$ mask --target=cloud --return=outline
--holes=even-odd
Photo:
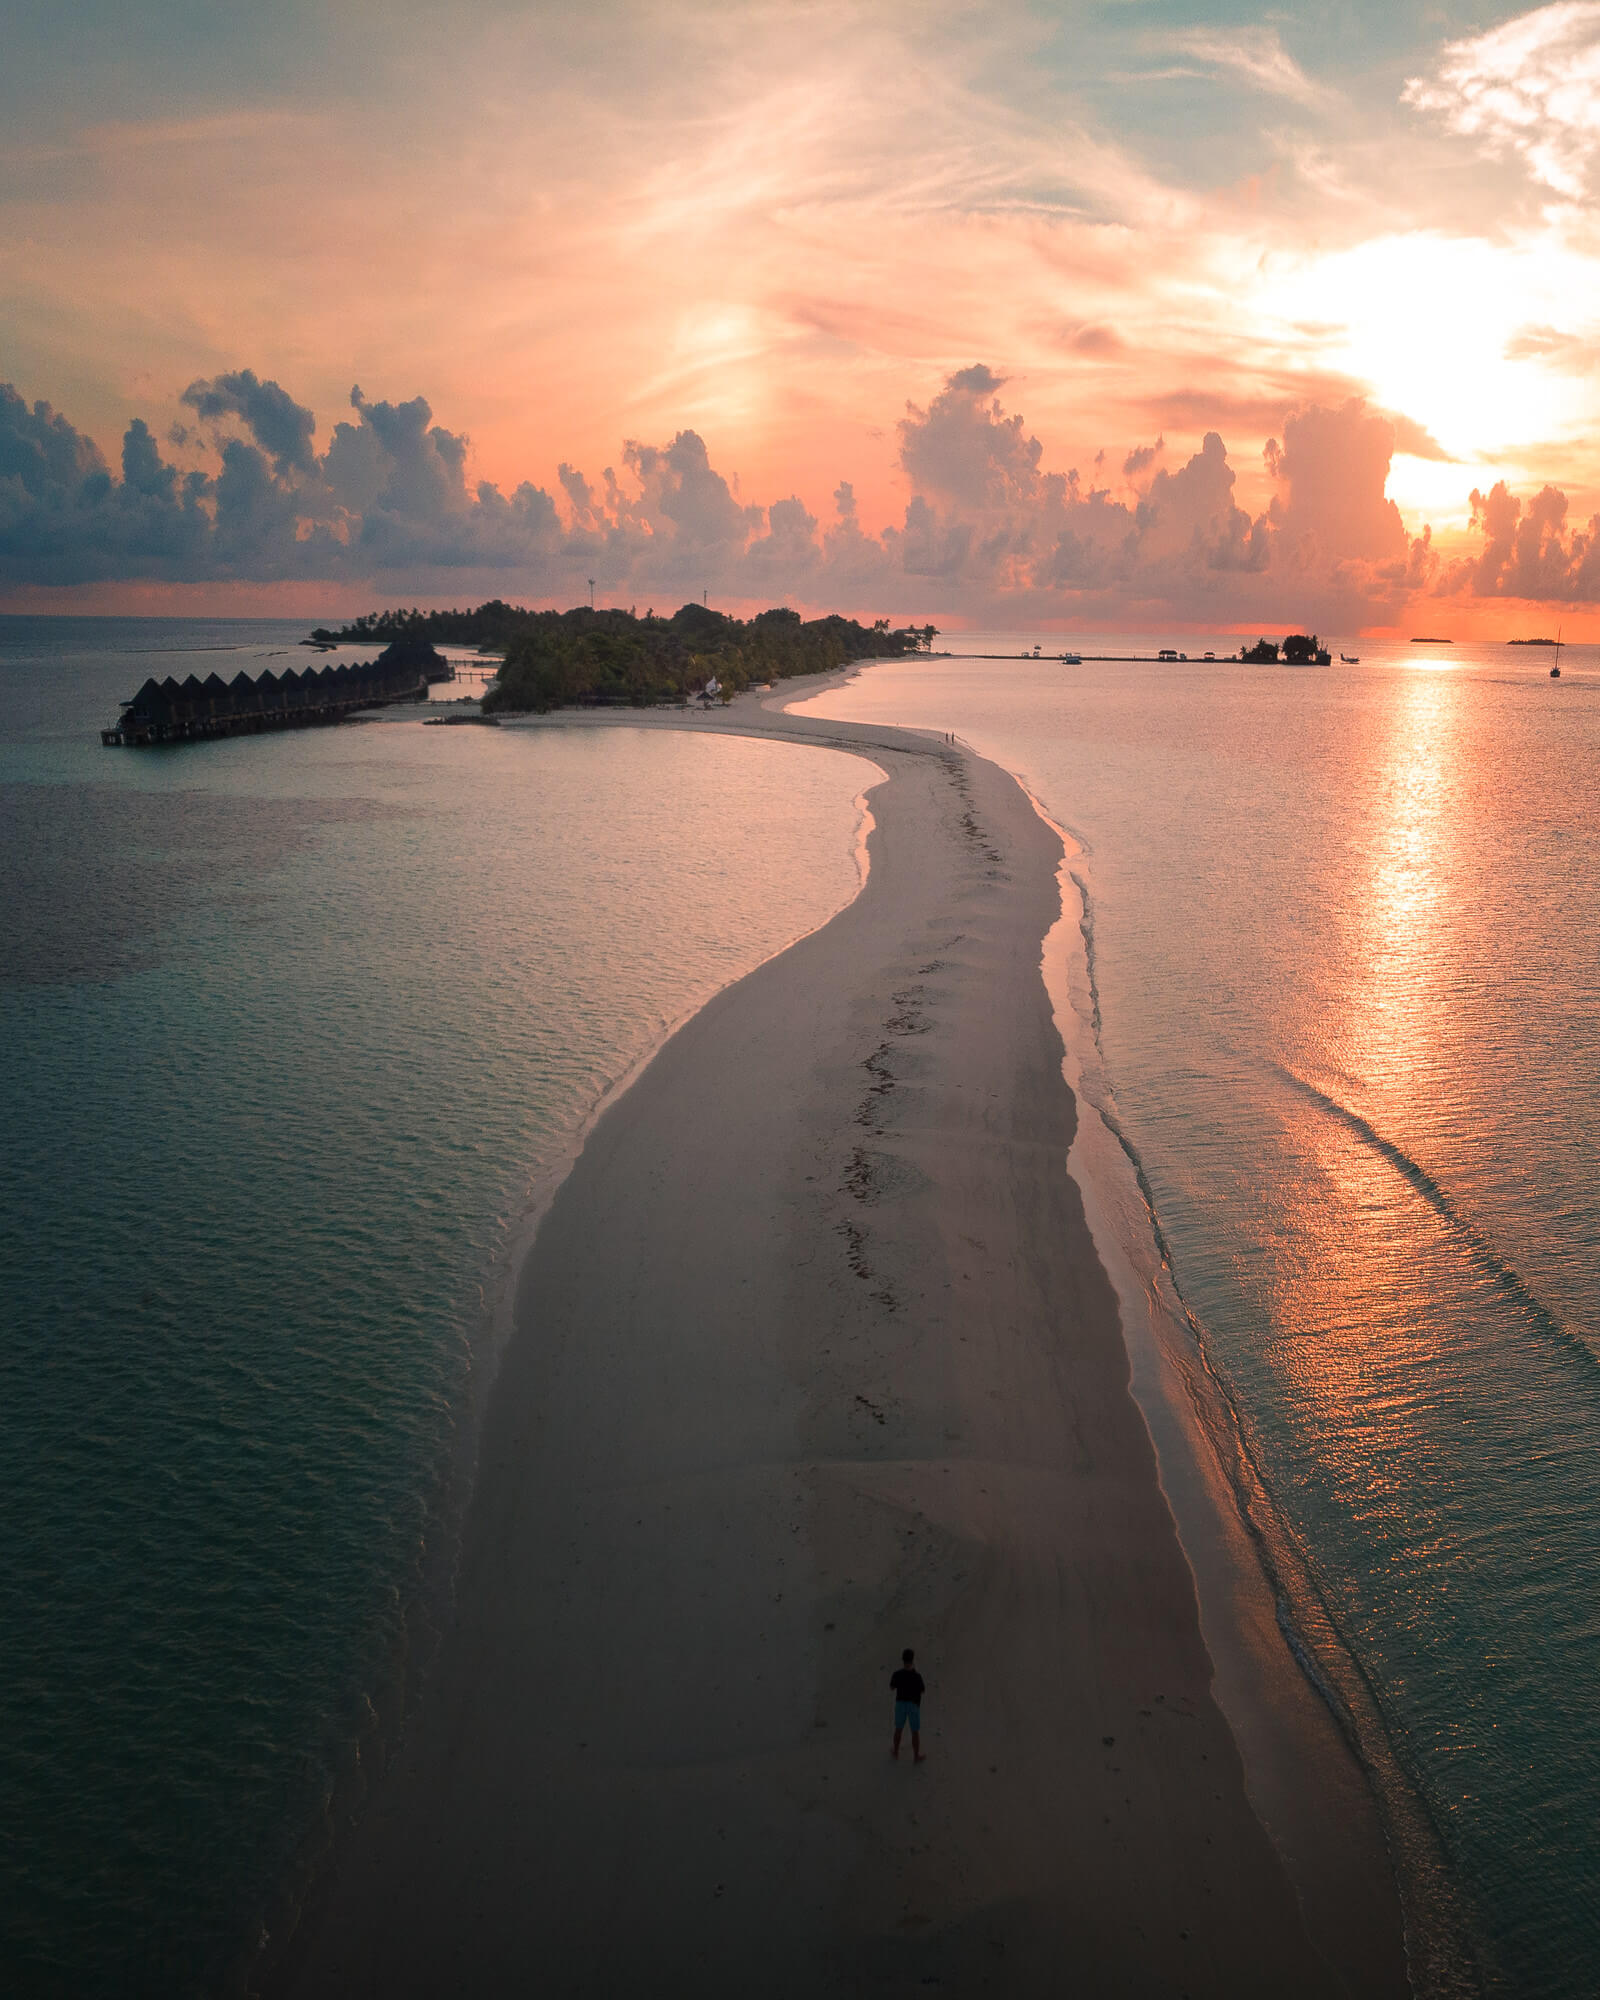
[[[1279,432],[1289,411],[1310,404],[1340,403],[1361,392],[1350,376],[1321,371],[1289,371],[1267,369],[1256,371],[1264,385],[1241,393],[1214,383],[1153,392],[1141,398],[1141,408],[1147,419],[1167,429],[1189,432],[1219,429],[1261,437]],[[1221,356],[1207,356],[1199,374],[1226,378],[1228,371]]]
[[[1326,104],[1332,93],[1309,78],[1288,54],[1275,27],[1259,26],[1229,30],[1197,29],[1161,35],[1158,45],[1235,75],[1260,90],[1309,108]]]
[[[1390,411],[1378,412],[1390,426],[1392,434],[1392,451],[1440,463],[1455,463],[1453,457],[1424,426],[1401,413]]]
[[[1099,324],[1079,324],[1069,326],[1063,330],[1063,341],[1070,351],[1090,357],[1106,357],[1126,352],[1126,343],[1112,328]]]
[[[996,374],[984,364],[975,364],[958,371],[948,378],[947,391],[976,396],[994,396],[1005,386],[1006,378]]]
[[[1409,538],[1384,491],[1397,427],[1358,399],[1290,410],[1268,464],[1279,491],[1268,511],[1253,517],[1235,498],[1236,476],[1220,432],[1208,431],[1199,449],[1177,468],[1159,468],[1133,505],[1044,466],[1041,441],[982,384],[961,370],[923,410],[912,405],[900,427],[902,466],[916,489],[901,525],[881,537],[894,570],[934,582],[949,596],[1003,615],[1047,614],[1066,608],[1118,618],[1136,604],[1168,615],[1210,619],[1311,617],[1348,625],[1383,614],[1432,575],[1428,538]],[[1149,475],[1165,439],[1128,453],[1125,476]]]
[[[203,419],[216,420],[228,415],[237,416],[272,459],[280,474],[290,469],[307,470],[311,463],[315,420],[312,411],[294,402],[276,382],[262,382],[247,369],[192,383],[179,399]]]
[[[1037,489],[1042,446],[1025,432],[1022,416],[1003,417],[996,395],[1004,380],[984,366],[974,366],[954,373],[925,410],[910,404],[899,427],[901,463],[917,487],[971,507],[990,508],[1028,500]]]
[[[768,507],[766,532],[750,542],[745,559],[753,576],[770,575],[777,595],[787,594],[803,586],[817,566],[821,552],[817,536],[818,522],[798,497],[791,496]]]
[[[1269,509],[1274,524],[1303,568],[1346,561],[1391,562],[1405,557],[1410,543],[1396,506],[1385,495],[1395,443],[1395,427],[1389,419],[1353,399],[1336,409],[1314,408],[1292,414],[1284,424],[1283,443],[1269,438],[1264,452],[1268,468],[1282,490]]]
[[[36,499],[80,490],[86,481],[105,477],[105,462],[97,447],[43,401],[36,401],[31,409],[10,385],[0,385],[0,480],[14,482],[23,492]]]
[[[676,551],[715,558],[732,549],[740,549],[764,518],[761,507],[740,505],[725,478],[711,466],[705,441],[693,430],[684,430],[664,449],[629,441],[624,447],[624,462],[636,476],[640,492],[632,499],[616,499],[617,520],[642,530],[652,542],[664,540]]]
[[[175,469],[163,466],[147,425],[136,419],[124,440],[122,481],[114,480],[98,447],[44,401],[29,406],[10,385],[0,384],[0,583],[73,583],[103,578],[182,577],[205,573],[215,527],[203,503],[213,483],[201,473],[179,482]]]
[[[1521,328],[1506,341],[1503,354],[1507,360],[1537,360],[1574,374],[1591,375],[1600,356],[1600,338],[1592,331],[1586,334],[1566,332],[1550,325],[1530,324]]]
[[[1580,200],[1589,187],[1600,124],[1600,0],[1562,0],[1520,16],[1482,35],[1446,44],[1430,76],[1409,79],[1401,101],[1440,118],[1449,130],[1475,139],[1489,157],[1520,159],[1534,179],[1569,199]]]
[[[1273,553],[1267,519],[1254,520],[1232,500],[1235,481],[1220,434],[1210,431],[1203,440],[1201,451],[1175,472],[1160,470],[1136,513],[1141,563],[1147,567],[1172,563],[1214,573],[1259,573],[1268,569]]]
[[[1484,540],[1479,556],[1452,565],[1441,587],[1452,593],[1467,591],[1483,597],[1515,597],[1549,602],[1600,602],[1600,517],[1591,517],[1586,527],[1567,526],[1568,500],[1564,492],[1548,484],[1525,505],[1504,482],[1497,482],[1486,495],[1475,489],[1471,495],[1473,524]]]
[[[563,462],[553,488],[469,480],[470,440],[437,422],[425,397],[390,402],[356,390],[319,456],[311,413],[277,384],[242,371],[192,386],[185,399],[207,425],[236,421],[246,435],[218,433],[213,470],[180,470],[142,417],[125,427],[118,477],[94,442],[51,408],[0,387],[0,586],[91,584],[108,580],[339,582],[414,596],[469,591],[578,602],[591,576],[609,592],[661,602],[714,590],[724,597],[917,615],[1121,618],[1138,612],[1212,622],[1387,622],[1438,570],[1428,533],[1409,535],[1385,490],[1393,452],[1431,446],[1425,433],[1354,398],[1290,408],[1264,456],[1274,496],[1259,514],[1238,504],[1236,472],[1217,428],[1178,464],[1157,464],[1166,438],[1128,452],[1122,468],[1142,489],[1129,499],[1047,465],[1044,442],[1001,399],[1006,377],[981,363],[952,372],[925,405],[909,404],[898,429],[900,471],[911,489],[895,522],[870,529],[850,481],[839,481],[825,522],[797,491],[763,504],[746,500],[697,429],[681,428],[665,444],[631,439],[597,480]],[[1500,487],[1479,499],[1484,549],[1445,577],[1450,590],[1582,596],[1594,579],[1596,529],[1571,530],[1549,489],[1524,510]]]
[[[353,391],[357,422],[336,424],[325,456],[313,452],[314,416],[278,385],[246,370],[190,385],[181,400],[208,424],[237,417],[250,437],[220,436],[217,472],[179,473],[142,417],[129,423],[122,443],[120,480],[114,479],[96,445],[42,402],[30,408],[12,387],[0,385],[0,583],[67,585],[107,580],[236,581],[358,578],[466,567],[492,569],[525,561],[564,539],[553,502],[537,488],[522,486],[508,499],[488,485],[469,494],[464,479],[466,440],[431,424],[427,402],[376,403]]]

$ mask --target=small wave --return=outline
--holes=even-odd
[[[1537,1331],[1552,1342],[1580,1355],[1591,1368],[1600,1373],[1600,1359],[1586,1341],[1551,1312],[1526,1280],[1458,1206],[1451,1195],[1428,1170],[1375,1127],[1363,1115],[1280,1063],[1269,1062],[1268,1069],[1336,1120],[1390,1164],[1444,1220],[1478,1267],[1501,1291],[1514,1300]]]
[[[1083,939],[1087,982],[1091,1005],[1091,1028],[1096,1047],[1099,1051],[1102,1039],[1102,1018],[1098,984],[1093,900],[1087,882],[1077,870],[1069,870],[1070,878],[1078,892],[1081,910],[1080,933]]]
[[[1105,1087],[1094,1107],[1131,1171],[1163,1277],[1170,1288],[1172,1321],[1187,1334],[1188,1357],[1174,1356],[1186,1385],[1191,1417],[1204,1433],[1273,1602],[1276,1624],[1290,1656],[1326,1710],[1372,1788],[1397,1867],[1410,1978],[1415,1991],[1431,2000],[1475,2000],[1484,1984],[1444,1859],[1443,1833],[1390,1729],[1376,1684],[1337,1616],[1312,1557],[1271,1488],[1243,1410],[1213,1352],[1206,1329],[1185,1295],[1144,1160],[1118,1115],[1105,1061],[1096,961],[1095,910],[1086,877],[1070,865],[1066,871],[1078,895],[1093,1043]]]

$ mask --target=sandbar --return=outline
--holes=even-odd
[[[717,996],[674,1035],[595,1126],[522,1263],[511,1335],[485,1415],[450,1624],[416,1713],[269,1984],[295,1996],[901,1994],[1401,1995],[1407,1991],[1398,1900],[1353,1764],[1330,1784],[1328,1741],[1311,1746],[1303,1771],[1341,1864],[1335,1898],[1307,1899],[1265,1823],[1214,1689],[1194,1583],[1130,1378],[1116,1301],[1066,1165],[1076,1115],[1039,959],[1057,913],[1059,842],[1008,773],[940,736],[795,717],[744,696],[726,715],[661,720],[847,748],[878,765],[865,888],[833,921]],[[909,1644],[926,1679],[924,1765],[891,1760],[889,1674]],[[534,726],[640,726],[628,713]]]

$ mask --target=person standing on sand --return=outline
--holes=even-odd
[[[902,1654],[902,1666],[891,1675],[890,1685],[895,1695],[895,1715],[891,1756],[898,1760],[902,1733],[905,1727],[910,1727],[914,1762],[925,1761],[920,1745],[920,1703],[926,1685],[913,1665],[914,1651],[908,1647]]]

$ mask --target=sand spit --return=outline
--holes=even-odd
[[[879,763],[867,887],[834,921],[720,995],[680,1030],[599,1123],[553,1204],[519,1278],[516,1328],[490,1402],[462,1553],[457,1615],[413,1725],[274,1984],[295,1995],[909,1994],[1261,1995],[1405,1992],[1398,1917],[1369,1816],[1350,1815],[1358,1889],[1312,1942],[1284,1865],[1251,1806],[1235,1741],[1214,1702],[1193,1587],[1129,1382],[1116,1305],[1065,1166],[1075,1115],[1040,967],[1040,942],[1056,917],[1059,844],[1006,773],[936,736],[789,717],[743,699],[729,715],[674,723],[833,744]],[[910,1644],[928,1681],[923,1766],[890,1762],[888,1675]],[[625,716],[549,720],[555,726],[637,725]]]

